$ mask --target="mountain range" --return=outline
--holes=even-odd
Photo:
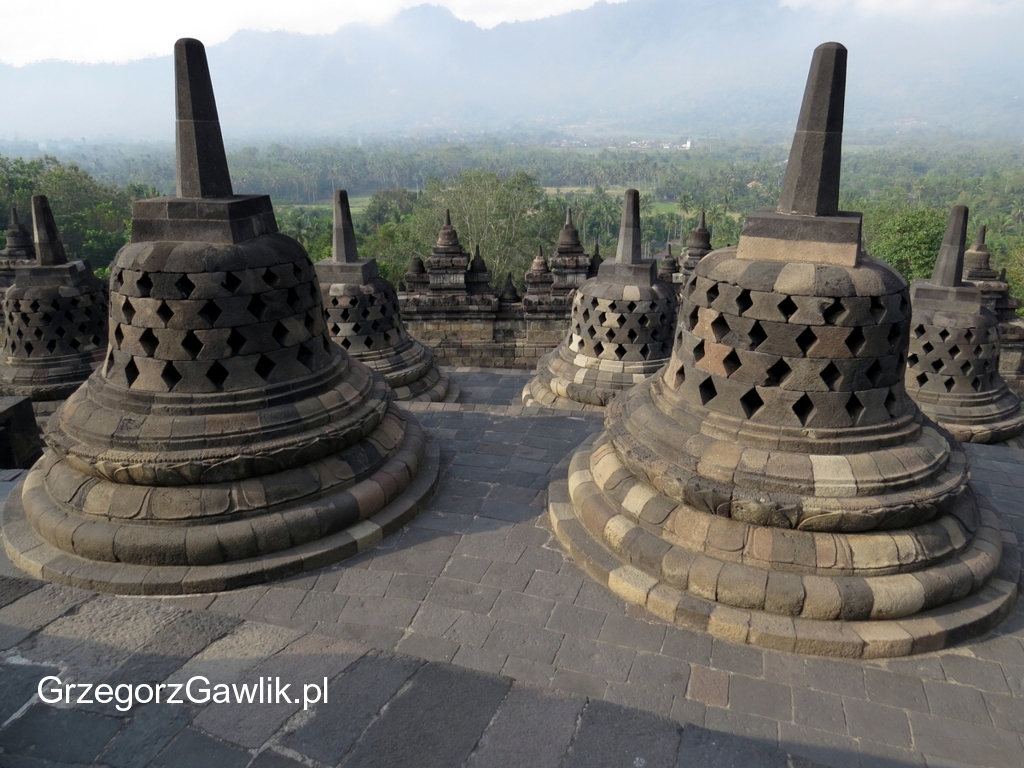
[[[631,0],[527,22],[506,23],[487,30],[457,19],[443,7],[425,5],[402,11],[382,26],[350,25],[324,35],[244,31],[207,50],[225,134],[229,140],[288,139],[392,134],[417,136],[474,132],[555,131],[567,135],[618,133],[674,139],[715,135],[776,136],[792,130],[812,50],[817,43],[835,39],[849,47],[847,126],[856,129],[910,130],[923,126],[1020,139],[1024,122],[1024,48],[1018,40],[1024,13],[1010,14],[1015,24],[984,17],[885,17],[788,9],[770,0]],[[121,64],[79,64],[51,61],[17,68],[0,64],[0,90],[4,100],[0,137],[10,140],[170,140],[173,135],[172,61],[169,55]]]

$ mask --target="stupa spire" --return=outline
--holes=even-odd
[[[946,231],[930,280],[932,284],[947,287],[957,287],[963,285],[961,278],[965,253],[968,212],[967,207],[961,205],[953,207],[951,211]]]
[[[66,264],[68,260],[62,243],[60,239],[48,200],[45,195],[33,195],[32,200],[32,213],[36,260],[39,265],[51,266],[55,265]]]
[[[781,213],[824,216],[836,216],[838,211],[841,156],[847,62],[847,49],[839,43],[829,42],[815,48],[777,211]]]
[[[359,260],[350,206],[347,191],[343,190],[335,190],[334,201],[333,260],[338,263],[354,263]]]
[[[205,49],[199,40],[184,38],[177,41],[174,47],[176,103],[176,140],[177,196],[187,198],[225,198],[233,195],[229,171]]]
[[[616,262],[622,264],[640,264],[642,259],[639,192],[635,189],[628,189],[625,193],[625,197],[616,257]]]

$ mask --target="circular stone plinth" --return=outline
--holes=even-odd
[[[318,569],[365,551],[407,523],[421,511],[435,490],[439,473],[439,449],[436,443],[427,442],[417,473],[407,487],[378,512],[336,533],[274,553],[221,564],[194,566],[155,566],[87,560],[58,549],[38,536],[26,519],[22,501],[27,481],[20,482],[11,492],[2,514],[2,537],[7,554],[14,565],[34,577],[94,591],[143,595],[173,595],[222,591],[263,583]],[[346,491],[356,497],[374,493],[384,484],[374,475]]]
[[[651,527],[619,503],[594,477],[591,458],[600,435],[591,438],[558,466],[548,492],[548,512],[556,536],[576,562],[593,578],[616,594],[675,624],[697,629],[734,642],[805,654],[851,658],[897,657],[938,650],[986,632],[1003,620],[1017,603],[1021,562],[1015,535],[982,500],[978,530],[973,542],[947,558],[945,567],[867,577],[828,577],[794,570],[769,572],[740,562],[747,559],[743,536],[732,536],[737,548],[729,563],[712,543],[694,547],[693,558],[680,557],[680,550],[647,530]],[[625,491],[629,507],[645,507],[659,496],[639,481]],[[736,532],[736,521],[694,513],[711,526],[716,519],[723,529],[711,533],[727,538]],[[950,597],[955,588],[964,593],[960,598],[936,608],[914,612],[915,607]],[[844,620],[842,611],[856,616],[859,605],[880,618]],[[816,618],[779,614],[803,603]],[[793,531],[779,531],[780,541],[793,539]],[[747,544],[756,551],[757,544],[752,535]],[[937,531],[922,531],[921,541]],[[863,555],[870,558],[870,546],[863,546]],[[778,552],[776,558],[793,559]]]

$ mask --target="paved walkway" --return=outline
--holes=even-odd
[[[144,766],[153,755],[120,763],[104,755],[137,728],[180,722],[166,748],[186,756],[204,748],[240,750],[237,765],[287,765],[290,758],[312,765],[723,765],[930,766],[1024,766],[1024,605],[991,635],[952,650],[899,660],[851,663],[739,646],[665,624],[592,583],[558,548],[542,515],[548,471],[573,447],[602,426],[600,416],[564,415],[507,405],[526,374],[516,373],[511,387],[495,372],[456,372],[468,401],[464,407],[437,404],[416,414],[442,448],[442,479],[431,505],[407,529],[352,561],[274,585],[200,597],[150,599],[115,598],[19,580],[0,583],[0,649],[5,649],[0,686],[29,695],[41,671],[10,673],[49,664],[82,679],[165,679],[181,667],[215,670],[218,682],[286,669],[296,682],[310,668],[340,678],[337,717],[333,703],[310,713],[211,706],[157,716],[157,706],[141,707],[132,721],[82,709],[55,710],[0,692],[0,720],[0,764],[64,718],[95,725],[97,751],[83,760],[47,752],[50,761]],[[972,446],[975,488],[1008,517],[1019,537],[1024,533],[1024,450]],[[162,755],[153,765],[179,764]],[[0,573],[14,575],[9,564],[0,563]],[[344,698],[355,687],[357,703]]]

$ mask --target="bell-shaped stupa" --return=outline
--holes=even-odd
[[[27,228],[21,223],[16,207],[12,206],[10,210],[9,223],[6,232],[6,240],[5,247],[0,250],[0,300],[5,290],[14,282],[14,273],[17,266],[35,263],[35,252],[31,234]],[[5,318],[0,315],[0,333],[3,333]]]
[[[664,371],[615,399],[606,411],[605,431],[579,447],[549,489],[549,512],[558,537],[585,571],[616,592],[666,619],[731,640],[806,654],[864,657],[896,656],[934,650],[988,630],[1010,612],[1016,600],[1020,561],[1015,539],[991,508],[977,502],[970,487],[967,458],[959,444],[923,416],[904,391],[903,378],[911,317],[908,286],[895,270],[861,251],[861,215],[838,210],[847,51],[831,42],[816,49],[778,208],[748,215],[737,247],[713,251],[700,261],[682,299],[672,359]]]
[[[1019,397],[1009,390],[999,373],[1000,337],[998,318],[984,303],[981,288],[963,281],[968,208],[957,206],[952,209],[946,233],[930,279],[915,281],[910,291],[913,311],[905,382],[907,390],[923,412],[961,441],[987,443],[1000,442],[1016,436],[1024,429],[1024,415]]]
[[[334,200],[334,233],[332,258],[316,263],[329,332],[332,339],[353,357],[382,375],[399,401],[443,401],[449,393],[449,379],[438,370],[432,351],[409,335],[401,319],[397,295],[392,285],[379,275],[376,259],[359,259],[347,192],[337,189]]]
[[[626,191],[616,260],[601,263],[597,277],[583,283],[575,293],[568,334],[558,346],[539,361],[536,375],[525,387],[522,394],[522,404],[580,410],[604,407],[620,392],[651,376],[664,366],[672,348],[672,335],[677,306],[676,289],[656,277],[656,262],[641,260],[639,192],[631,189]]]
[[[394,405],[384,379],[353,359],[330,340],[314,265],[301,244],[279,232],[268,195],[233,195],[204,47],[199,41],[184,38],[174,46],[177,108],[177,195],[134,203],[131,239],[111,264],[110,345],[104,364],[55,414],[46,437],[49,450],[8,497],[3,513],[3,539],[13,562],[34,576],[97,590],[125,593],[168,594],[223,590],[312,570],[367,549],[415,515],[436,484],[439,453],[418,424]]]
[[[683,252],[683,258],[680,271],[684,274],[684,281],[688,279],[702,258],[712,251],[711,236],[706,224],[706,216],[705,211],[701,210],[696,228],[690,234],[687,245]]]
[[[32,198],[35,259],[18,264],[14,269],[14,281],[4,294],[3,313],[7,329],[0,366],[0,395],[30,397],[41,430],[60,404],[86,380],[103,360],[107,349],[107,286],[94,276],[88,263],[81,260],[68,260],[46,196],[38,195]]]

